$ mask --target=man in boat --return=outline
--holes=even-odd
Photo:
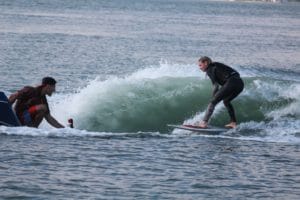
[[[41,85],[36,87],[26,86],[22,89],[12,94],[9,98],[9,104],[15,104],[14,109],[18,118],[22,125],[32,127],[38,127],[44,118],[45,118],[48,123],[54,127],[59,128],[64,128],[64,126],[57,121],[50,113],[50,112],[47,100],[46,95],[51,96],[55,92],[56,88],[56,80],[51,77],[43,77]]]

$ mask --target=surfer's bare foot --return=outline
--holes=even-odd
[[[227,128],[236,128],[237,126],[236,122],[232,122],[226,125],[224,126]]]
[[[208,127],[208,123],[204,121],[202,121],[197,125],[201,128],[207,128]]]

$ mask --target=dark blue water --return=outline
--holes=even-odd
[[[300,67],[300,4],[291,2],[279,3],[184,0],[168,0],[58,1],[9,1],[1,0],[0,8],[0,90],[10,94],[26,85],[37,85],[45,75],[55,77],[58,81],[56,95],[48,98],[52,114],[64,125],[69,117],[74,118],[76,129],[53,129],[44,122],[39,129],[0,127],[0,199],[300,199],[300,111]],[[239,122],[239,128],[218,135],[206,135],[169,129],[166,124],[195,123],[202,118],[211,94],[211,83],[197,67],[197,59],[203,55],[208,55],[214,60],[230,65],[240,72],[246,84],[245,90],[234,102]],[[211,124],[220,127],[228,122],[228,116],[222,104],[216,108]]]
[[[201,198],[228,199],[262,198],[279,199],[297,199],[299,195],[299,146],[290,144],[272,143],[215,138],[206,138],[194,136],[176,138],[159,136],[155,137],[147,137],[140,135],[140,137],[107,138],[97,137],[84,138],[72,137],[63,138],[49,137],[39,137],[1,136],[1,196],[7,198],[11,197],[23,199],[69,198],[116,199],[197,199]]]

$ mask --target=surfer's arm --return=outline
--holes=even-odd
[[[59,123],[55,118],[50,115],[52,114],[47,114],[45,117],[45,118],[49,124],[56,128],[64,128],[64,126]]]
[[[19,95],[19,93],[17,92],[12,94],[11,94],[8,100],[11,105],[14,104],[14,103],[17,99]]]
[[[209,123],[208,122],[212,115],[214,111],[215,107],[216,106],[212,103],[209,103],[208,107],[207,108],[206,112],[203,118],[203,122]]]
[[[213,82],[213,95],[214,97],[216,93],[217,93],[219,89],[219,84],[215,82],[214,84]]]
[[[219,85],[217,81],[216,82],[216,77],[215,73],[216,69],[214,66],[213,68],[208,71],[207,70],[207,75],[208,75],[211,81],[213,86],[213,90],[212,95],[213,96],[216,94],[219,89]]]

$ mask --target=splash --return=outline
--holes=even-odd
[[[86,87],[81,89],[75,94],[56,96],[56,100],[53,104],[54,115],[58,116],[60,120],[65,120],[69,117],[73,117],[77,126],[81,129],[92,131],[120,132],[156,131],[163,132],[167,131],[166,124],[172,123],[179,124],[184,122],[191,123],[195,123],[202,119],[205,110],[211,96],[211,84],[208,78],[195,67],[197,66],[162,63],[159,67],[153,67],[144,69],[124,78],[114,77],[103,81],[98,79],[90,81]],[[300,92],[299,93],[300,83],[293,80],[278,79],[278,74],[275,74],[275,78],[256,76],[252,74],[250,77],[243,76],[245,83],[245,89],[241,95],[233,101],[240,124],[254,121],[258,123],[262,121],[266,123],[280,121],[281,118],[285,117],[299,125],[299,109],[295,109],[299,106]],[[216,126],[223,126],[229,119],[227,112],[222,104],[219,104],[210,123]],[[243,69],[239,69],[244,74]]]
[[[53,98],[49,98],[50,108],[54,116],[61,122],[66,122],[69,117],[73,118],[77,129],[58,132],[54,131],[53,135],[96,136],[110,134],[117,135],[143,133],[166,133],[170,131],[166,124],[196,123],[202,119],[211,96],[212,87],[209,79],[193,65],[185,65],[162,63],[157,67],[151,67],[140,70],[126,77],[111,77],[105,80],[96,79],[91,81],[83,88],[79,88],[76,92],[69,94],[56,94]],[[300,83],[293,78],[289,81],[290,73],[272,71],[272,76],[263,75],[264,71],[256,75],[257,69],[249,73],[250,69],[234,67],[240,71],[245,82],[245,88],[242,94],[233,101],[240,125],[236,132],[229,132],[225,134],[241,139],[252,139],[262,141],[299,141],[300,120],[299,108],[300,102]],[[220,103],[216,108],[210,123],[215,126],[222,126],[228,122],[229,117],[224,106]],[[42,131],[23,130],[24,133],[51,136],[52,131],[45,122]],[[282,80],[278,78],[281,73]],[[12,132],[16,131],[0,130]]]

